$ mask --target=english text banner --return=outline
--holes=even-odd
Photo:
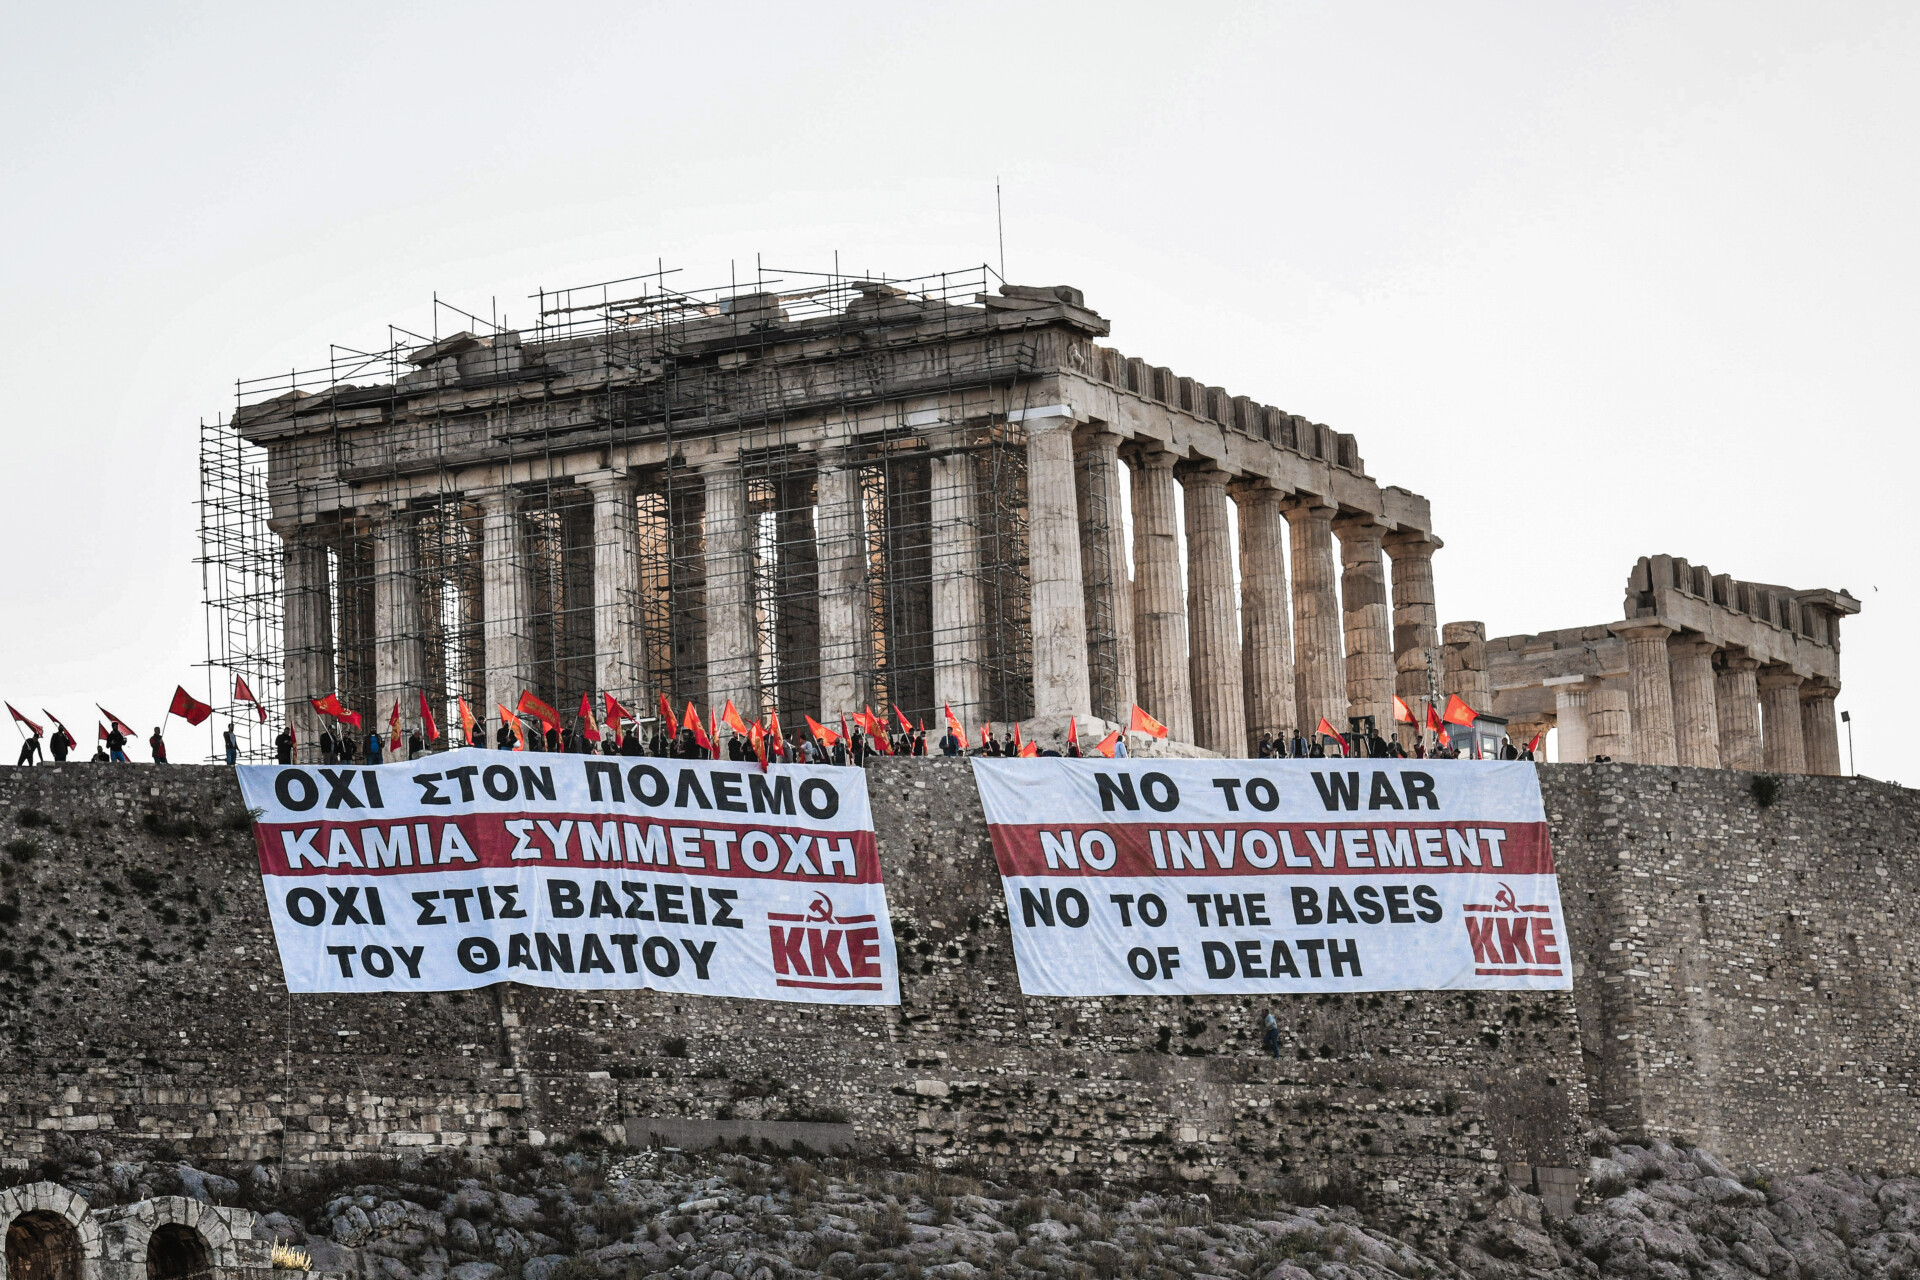
[[[1023,992],[1040,995],[1225,994],[1453,989],[1571,989],[1571,965],[1537,776],[1531,763],[1388,760],[1090,760],[974,760],[973,764],[1004,888]]]
[[[290,991],[464,990],[503,981],[572,989],[636,988],[819,1003],[897,1004],[899,975],[862,770],[782,765],[766,772],[722,763],[469,750],[377,767],[243,766],[237,771],[255,828],[264,886]]]

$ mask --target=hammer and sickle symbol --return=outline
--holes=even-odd
[[[807,917],[809,921],[830,924],[834,923],[834,909],[830,898],[825,893],[819,893],[809,906],[807,910]]]
[[[1499,910],[1517,912],[1519,909],[1514,895],[1510,888],[1503,882],[1494,896],[1495,907]]]

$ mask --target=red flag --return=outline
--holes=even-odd
[[[27,725],[34,735],[39,737],[43,732],[43,728],[23,715],[9,703],[5,704],[13,719],[18,722]]]
[[[766,771],[768,761],[766,741],[760,722],[756,721],[749,728],[747,740],[759,764],[761,771]]]
[[[1135,705],[1132,709],[1128,732],[1143,732],[1160,739],[1165,739],[1169,732],[1166,726]]]
[[[267,718],[266,711],[243,678],[236,673],[235,678],[234,699],[238,702],[248,702],[254,705],[259,722],[265,723]]]
[[[1331,725],[1326,718],[1322,716],[1316,730],[1317,734],[1333,737],[1339,744],[1343,758],[1349,754],[1349,745],[1345,737],[1339,734]]]
[[[840,716],[840,737],[851,743],[851,737],[848,728],[846,715]]]
[[[1039,754],[1039,746],[1037,742],[1028,742],[1018,748],[1018,756],[1025,758],[1037,757]]]
[[[322,699],[309,699],[310,705],[318,712],[350,725],[357,731],[362,724],[360,713],[346,710],[340,702],[337,695],[331,693]],[[109,713],[109,720],[117,724],[113,719]],[[128,731],[122,726],[123,733]]]
[[[582,733],[585,740],[597,743],[601,741],[601,733],[594,716],[591,693],[582,694],[579,714],[582,722]]]
[[[830,729],[820,724],[809,715],[805,719],[814,738],[824,746],[831,747],[841,736]]]
[[[778,718],[777,709],[769,710],[767,721],[767,735],[770,745],[770,749],[774,755],[784,758],[786,754],[786,746]]]
[[[108,725],[118,729],[120,733],[131,741],[135,738],[134,732],[125,722],[97,703],[96,708],[106,716]]]
[[[547,728],[557,732],[561,730],[562,724],[559,714],[555,709],[528,691],[523,691],[515,711],[523,715],[531,715],[537,719]]]
[[[396,753],[400,750],[402,739],[401,717],[399,701],[396,697],[390,716],[390,729],[389,750]]]
[[[77,748],[77,740],[61,721],[43,708],[43,713],[53,724],[65,740],[69,750]]]
[[[888,736],[884,731],[886,722],[880,719],[881,732],[870,732],[869,743],[876,750],[883,754],[894,755]]]
[[[1451,747],[1451,735],[1443,728],[1438,731],[1438,741],[1442,747]]]
[[[609,693],[603,693],[605,708],[604,720],[609,730],[619,737],[618,726],[621,720],[634,721],[636,717]]]
[[[420,711],[424,734],[426,741],[431,742],[437,741],[440,735],[437,726],[437,722],[432,712],[426,693],[423,689],[418,695]]]
[[[1077,731],[1077,718],[1072,718],[1069,724],[1069,732],[1067,738],[1067,742],[1071,745],[1077,746],[1079,742]]]
[[[106,724],[97,722],[97,740],[104,741],[108,736]]]
[[[496,707],[505,722],[511,729],[518,742],[514,750],[527,751],[526,736],[524,726],[517,716],[506,708],[504,704],[496,703]]]
[[[943,704],[944,715],[950,733],[954,736],[963,751],[969,747],[968,739],[963,727],[951,710],[950,704]]]
[[[713,749],[713,743],[693,704],[689,700],[681,728],[694,732],[696,744],[711,753]]]
[[[728,728],[741,737],[749,737],[749,727],[729,697],[721,714],[721,720]]]
[[[895,713],[904,732],[911,734],[914,730],[914,726],[912,722],[907,719],[897,705],[895,707]]]
[[[1426,728],[1439,733],[1444,733],[1444,727],[1436,710],[1430,702],[1426,707]]]
[[[213,709],[209,704],[198,701],[185,691],[184,686],[177,686],[167,714],[184,718],[189,725],[198,725],[206,721],[213,713]]]
[[[1114,758],[1116,745],[1120,739],[1120,731],[1116,729],[1112,731],[1093,747],[1096,753],[1107,758]]]
[[[981,735],[981,741],[983,749],[987,747],[991,740],[991,723],[987,722],[982,724]]]
[[[1413,714],[1408,706],[1397,694],[1392,700],[1392,719],[1396,722],[1413,724],[1417,723]]]
[[[1528,742],[1525,749],[1530,752],[1537,752],[1541,744],[1544,737],[1544,730],[1540,730]]]
[[[1478,713],[1456,695],[1450,695],[1443,717],[1446,722],[1464,726],[1471,726],[1478,717]]]
[[[459,714],[461,719],[463,735],[468,743],[472,743],[477,722],[463,696],[459,696],[457,700]]]
[[[1019,722],[1014,722],[1012,726],[1012,731],[1013,741],[1018,752],[1023,744],[1023,738],[1022,727]]]
[[[659,696],[659,707],[662,729],[670,736],[675,732],[676,718],[672,711],[666,693],[662,692]]]

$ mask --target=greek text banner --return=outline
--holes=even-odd
[[[863,770],[817,766],[744,767],[719,762],[597,757],[466,749],[403,764],[370,767],[244,766],[237,771],[255,826],[263,883],[288,986],[294,992],[465,990],[502,981],[571,989],[633,988],[819,1003],[897,1004],[898,972]]]
[[[1571,963],[1537,774],[1532,763],[1425,760],[1086,760],[1045,758],[972,762],[1006,896],[1022,990],[1032,995],[1236,994],[1454,989],[1571,989]]]

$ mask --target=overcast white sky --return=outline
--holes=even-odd
[[[1667,551],[1740,578],[1851,589],[1865,608],[1845,629],[1845,689],[1862,773],[1920,781],[1898,744],[1914,695],[1897,684],[1916,629],[1913,517],[1920,289],[1920,15],[1906,4],[745,5],[14,5],[0,59],[0,286],[0,472],[11,500],[1,574],[0,697],[89,728],[95,699],[145,728],[205,653],[194,519],[197,420],[229,409],[234,378],[325,361],[327,342],[385,342],[385,324],[430,325],[430,294],[531,319],[529,292],[671,264],[691,283],[724,282],[731,260],[923,273],[995,258],[993,179],[1004,183],[1008,276],[1081,287],[1123,351],[1356,434],[1372,475],[1428,495],[1446,548],[1435,561],[1442,619],[1484,619],[1492,635],[1617,619],[1627,571],[1639,555]]]

